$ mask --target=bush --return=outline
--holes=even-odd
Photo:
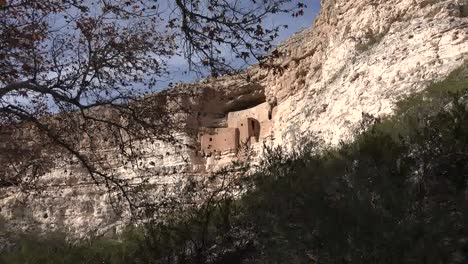
[[[412,96],[400,102],[396,117],[385,120],[376,120],[371,128],[357,137],[354,142],[318,153],[307,151],[286,156],[281,151],[273,152],[268,158],[268,165],[256,175],[257,188],[244,197],[243,202],[246,208],[245,221],[253,223],[260,242],[258,263],[306,263],[314,259],[321,263],[468,263],[468,257],[468,199],[467,187],[468,177],[468,114],[466,100],[468,90],[466,68],[462,67],[443,82],[432,85],[426,92]]]
[[[91,241],[84,241],[78,244],[69,243],[66,239],[65,234],[59,233],[50,233],[43,236],[27,234],[20,234],[14,240],[15,246],[4,252],[0,256],[0,263],[11,264],[56,264],[61,263],[65,264],[74,263],[107,263],[111,264],[126,263],[140,263],[138,262],[133,262],[133,256],[137,254],[141,244],[144,242],[139,232],[129,230],[116,239],[98,239]]]

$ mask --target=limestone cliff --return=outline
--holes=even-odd
[[[152,164],[146,173],[153,175],[154,184],[177,184],[194,175],[202,177],[206,172],[227,164],[239,156],[234,153],[221,153],[220,149],[205,156],[200,153],[203,147],[197,134],[203,129],[232,128],[236,131],[238,118],[254,118],[260,126],[258,133],[253,130],[251,146],[258,150],[265,144],[293,148],[312,136],[323,140],[324,144],[336,144],[342,140],[349,140],[363,113],[379,116],[392,114],[395,102],[403,96],[422,90],[430,83],[442,79],[465,62],[468,57],[468,0],[323,0],[321,10],[312,27],[296,34],[279,47],[282,56],[274,61],[281,70],[276,72],[255,66],[237,75],[206,80],[195,84],[183,84],[167,92],[179,98],[181,104],[189,108],[191,113],[183,117],[190,131],[179,135],[182,140],[195,148],[184,148],[181,155],[175,153],[174,147],[160,142],[149,146],[150,150],[145,162]],[[94,187],[79,184],[66,172],[79,168],[64,166],[56,169],[47,176],[49,187],[45,193],[32,199],[27,199],[15,190],[3,190],[0,198],[1,214],[10,222],[22,226],[34,225],[49,229],[64,229],[79,233],[97,230],[104,232],[123,221],[112,209],[103,193]],[[124,165],[116,165],[122,174],[132,175]],[[50,187],[52,181],[56,186],[65,181],[72,183],[64,187]],[[237,146],[238,140],[228,146]]]
[[[286,54],[281,63],[288,68],[280,75],[259,74],[263,81],[268,98],[276,98],[278,102],[278,111],[274,129],[281,139],[278,143],[292,146],[300,141],[301,136],[315,135],[329,143],[335,144],[342,140],[349,139],[354,127],[360,120],[363,112],[378,116],[391,114],[396,100],[405,95],[422,90],[427,84],[444,78],[447,74],[460,66],[467,59],[468,45],[468,0],[375,0],[343,1],[323,1],[320,14],[311,28],[297,34],[282,46]]]

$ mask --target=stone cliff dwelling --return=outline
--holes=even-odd
[[[219,155],[229,153],[236,153],[243,147],[252,145],[268,139],[272,139],[272,133],[271,129],[272,125],[272,117],[276,109],[271,107],[269,103],[266,102],[251,108],[239,111],[231,112],[227,113],[227,127],[217,127],[213,128],[201,127],[198,136],[199,150],[202,156]]]

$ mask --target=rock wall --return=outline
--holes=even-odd
[[[395,101],[408,94],[420,91],[432,82],[440,80],[464,63],[467,58],[468,48],[468,18],[465,11],[468,5],[467,0],[366,0],[352,1],[339,0],[335,1],[322,1],[321,11],[312,27],[297,34],[282,46],[284,57],[279,63],[286,68],[282,74],[274,75],[259,71],[253,73],[265,86],[268,100],[278,100],[278,111],[274,129],[278,139],[277,144],[293,147],[304,137],[316,136],[331,144],[350,139],[355,126],[359,123],[363,112],[378,116],[392,114]]]
[[[206,80],[196,84],[183,84],[167,92],[173,94],[191,113],[183,117],[190,131],[179,136],[189,145],[198,145],[194,137],[201,127],[219,128],[228,126],[229,115],[252,112],[251,108],[270,108],[271,114],[261,112],[261,119],[268,119],[268,144],[294,148],[311,137],[316,137],[328,144],[336,144],[342,140],[350,140],[364,113],[380,116],[393,114],[395,102],[404,96],[422,90],[430,83],[442,79],[465,62],[468,57],[468,0],[323,0],[321,10],[312,27],[296,34],[278,48],[283,56],[275,60],[276,72],[255,65],[239,75]],[[15,190],[3,190],[0,195],[1,215],[18,228],[39,227],[43,229],[60,229],[81,234],[96,230],[102,233],[115,229],[126,219],[112,209],[103,191],[82,181],[86,175],[80,168],[64,165],[45,176],[48,186],[43,193],[24,195]],[[230,163],[238,157],[234,154],[205,158],[200,157],[192,148],[172,150],[175,146],[166,145],[162,142],[151,144],[143,142],[149,149],[148,155],[143,162],[150,165],[145,171],[156,186],[183,184],[187,177],[197,176],[203,178],[208,172]],[[122,175],[133,176],[131,168],[114,164]],[[157,194],[161,190],[156,187],[151,191]],[[74,172],[81,177],[70,176],[70,171]],[[261,141],[255,148],[261,148]],[[70,183],[64,187],[63,182]]]

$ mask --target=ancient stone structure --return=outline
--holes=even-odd
[[[270,104],[265,102],[254,107],[243,110],[227,113],[227,127],[211,128],[200,128],[201,131],[198,135],[198,141],[200,145],[200,154],[203,156],[219,155],[229,153],[237,153],[241,147],[252,146],[260,142],[264,142],[273,139],[271,132],[272,118],[274,111]]]
[[[200,151],[202,156],[209,155],[216,153],[220,155],[225,152],[237,152],[239,145],[239,128],[216,128],[214,129],[205,129],[205,132],[200,132],[199,135]]]

